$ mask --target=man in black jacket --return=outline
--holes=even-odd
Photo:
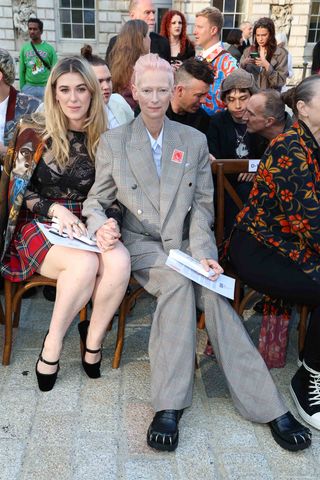
[[[267,141],[259,135],[249,131],[245,118],[247,106],[251,96],[258,91],[253,75],[241,69],[237,69],[230,74],[222,83],[221,88],[221,98],[225,103],[227,108],[223,111],[217,112],[211,117],[208,133],[208,143],[210,153],[217,159],[260,159],[267,145]],[[253,173],[244,172],[228,178],[236,190],[242,201],[246,201],[250,192],[254,175]],[[225,203],[225,210],[226,214],[225,221],[226,235],[231,231],[238,209],[230,197],[226,194]]]
[[[170,46],[169,41],[165,38],[154,32],[155,24],[155,8],[153,4],[152,0],[130,0],[129,8],[129,12],[131,19],[139,19],[144,21],[148,24],[149,28],[149,32],[151,41],[150,52],[159,54],[159,56],[170,62],[171,55],[170,50]],[[108,58],[111,50],[116,42],[117,36],[113,36],[109,42],[106,54],[106,61],[108,64]]]
[[[207,63],[198,60],[193,57],[184,61],[180,68],[175,73],[175,90],[168,109],[166,113],[169,119],[173,120],[186,125],[193,127],[206,135],[209,127],[210,117],[201,107],[205,100],[210,86],[213,82],[213,72]]]

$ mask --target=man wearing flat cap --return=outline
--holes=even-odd
[[[15,66],[14,61],[10,54],[5,49],[0,49],[0,161],[7,150],[8,144],[12,137],[18,122],[22,116],[34,112],[38,107],[40,103],[40,100],[25,94],[18,92],[13,86],[15,79]]]
[[[209,129],[209,149],[211,154],[216,158],[234,158],[259,158],[264,151],[265,145],[261,145],[261,137],[254,134],[250,134],[247,130],[246,120],[243,118],[246,112],[247,104],[251,96],[259,91],[258,90],[253,75],[241,69],[237,69],[230,74],[222,83],[221,88],[221,98],[226,105],[226,109],[216,113],[211,117]]]
[[[215,113],[211,118],[208,133],[208,144],[210,153],[217,159],[256,159],[261,157],[267,145],[266,139],[255,133],[249,133],[244,116],[246,112],[247,104],[251,96],[259,91],[258,90],[253,75],[242,69],[237,69],[224,79],[221,85],[221,98],[226,105],[226,109]],[[243,201],[247,201],[252,185],[253,173],[244,172],[230,179],[238,194]],[[231,230],[238,210],[236,206],[230,198],[226,198],[226,228],[227,232]]]

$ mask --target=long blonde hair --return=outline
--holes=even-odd
[[[91,66],[85,59],[78,56],[72,56],[60,60],[54,67],[48,79],[44,97],[44,115],[33,115],[33,119],[36,124],[36,129],[44,141],[51,139],[51,148],[52,156],[60,167],[65,166],[69,158],[69,142],[67,133],[69,126],[68,119],[65,115],[56,99],[56,86],[58,78],[64,74],[69,73],[79,73],[82,77],[86,86],[91,94],[91,102],[83,128],[83,131],[87,134],[86,145],[90,158],[94,162],[96,152],[100,136],[107,128],[106,114],[99,84],[95,74]]]

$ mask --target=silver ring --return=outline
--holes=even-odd
[[[78,225],[82,224],[81,220],[79,218],[76,223],[76,225]]]

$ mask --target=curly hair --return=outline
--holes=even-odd
[[[185,52],[187,43],[188,41],[194,47],[193,43],[188,36],[186,32],[187,30],[187,25],[185,16],[180,11],[174,10],[168,10],[162,18],[160,30],[160,35],[166,37],[170,42],[170,30],[172,18],[176,15],[180,16],[182,23],[182,29],[180,37],[180,53],[182,56]]]
[[[253,48],[258,51],[259,46],[256,40],[256,32],[258,28],[263,28],[268,30],[270,36],[268,42],[266,46],[267,50],[267,54],[266,58],[269,63],[272,57],[275,52],[277,48],[277,42],[275,36],[275,26],[273,20],[267,17],[263,17],[255,22],[253,29]]]
[[[141,55],[147,54],[143,41],[148,34],[148,24],[142,20],[134,19],[126,22],[123,26],[109,55],[109,63],[113,84],[113,91],[120,94],[130,83],[134,65]]]

